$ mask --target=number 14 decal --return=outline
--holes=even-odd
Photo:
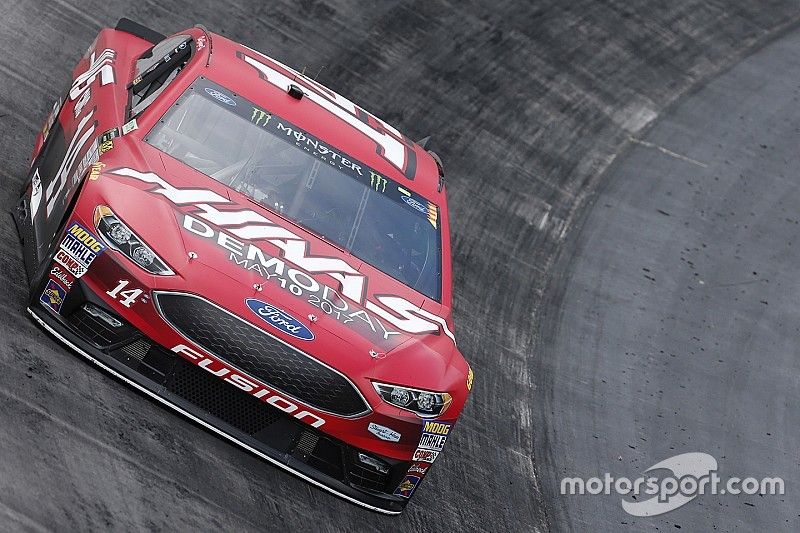
[[[123,306],[130,308],[132,304],[136,302],[137,298],[145,292],[142,289],[136,288],[126,290],[122,290],[131,282],[128,280],[119,280],[117,286],[113,289],[105,293],[115,299],[120,301]]]

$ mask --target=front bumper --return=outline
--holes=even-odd
[[[33,297],[27,310],[36,322],[62,342],[95,364],[142,392],[275,465],[352,503],[386,514],[400,514],[408,500],[391,494],[407,473],[410,462],[399,461],[356,448],[297,421],[280,410],[260,401],[211,375],[175,353],[163,348],[129,325],[124,327],[125,335],[117,339],[103,330],[102,325],[92,324],[92,316],[76,316],[83,308],[79,298],[101,308],[120,319],[78,281],[70,293],[70,303],[59,316]],[[380,472],[359,460],[359,454],[367,455],[387,466],[386,472]],[[41,293],[41,286],[31,293]]]

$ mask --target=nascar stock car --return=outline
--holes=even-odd
[[[466,401],[474,377],[457,347],[453,333],[449,229],[442,164],[434,154],[336,93],[275,60],[198,26],[168,37],[123,18],[114,29],[103,29],[76,67],[70,89],[54,105],[35,144],[29,174],[14,213],[30,287],[29,313],[41,326],[66,345],[125,382],[268,461],[354,503],[391,515],[401,512],[440,453]]]

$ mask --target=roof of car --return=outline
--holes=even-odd
[[[270,57],[216,34],[211,34],[213,51],[208,64],[208,77],[273,114],[277,115],[335,147],[374,170],[440,205],[444,203],[443,189],[440,183],[440,168],[430,153],[394,128],[325,86]],[[297,93],[292,97],[289,90],[292,85],[300,89],[302,96]]]

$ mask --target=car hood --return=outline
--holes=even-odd
[[[406,332],[385,318],[386,313],[398,314],[375,303],[381,301],[400,301],[424,315],[439,318],[446,327],[448,318],[443,307],[352,256],[198,172],[155,151],[138,158],[140,164],[108,164],[101,179],[91,186],[100,188],[101,198],[177,273],[175,277],[153,278],[155,290],[187,292],[198,295],[257,327],[349,375],[430,388],[439,388],[455,350],[454,341],[438,327],[435,333]],[[352,297],[361,288],[362,299]]]

